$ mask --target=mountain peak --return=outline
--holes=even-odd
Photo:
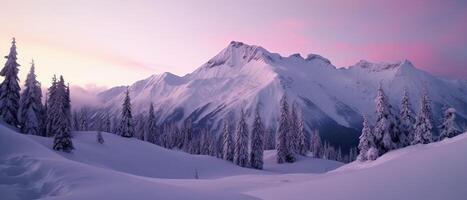
[[[316,60],[320,60],[326,63],[331,64],[330,60],[322,56],[317,54],[311,54],[313,53],[309,54],[308,55],[305,60],[307,61]]]
[[[207,63],[203,65],[203,67],[210,68],[221,65],[225,64],[232,67],[235,66],[245,64],[253,60],[262,60],[266,62],[270,62],[274,60],[273,58],[273,54],[268,51],[261,46],[251,45],[246,44],[242,42],[235,41],[231,41],[227,47],[225,48],[218,54],[214,57],[210,59]]]
[[[414,68],[413,64],[407,59],[405,59],[401,61],[389,63],[387,62],[383,62],[375,63],[365,60],[362,59],[354,65],[349,68],[359,68],[377,72],[381,71],[394,70],[399,70],[403,68]]]

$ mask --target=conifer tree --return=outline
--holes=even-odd
[[[427,144],[432,142],[433,140],[433,135],[432,131],[433,127],[432,119],[431,102],[429,98],[428,93],[425,91],[421,101],[419,114],[418,114],[416,122],[414,128],[414,139],[411,144]]]
[[[279,127],[277,131],[277,154],[276,159],[278,163],[290,162],[294,162],[295,161],[295,157],[292,150],[290,149],[289,148],[289,139],[288,137],[290,129],[289,110],[286,93],[284,94],[280,102],[281,108],[281,112],[279,124]]]
[[[322,152],[322,147],[321,138],[318,130],[315,130],[311,138],[311,144],[310,146],[313,157],[317,158],[321,158]]]
[[[229,161],[233,161],[234,153],[234,143],[231,131],[230,130],[229,123],[225,118],[224,122],[223,133],[222,132],[223,138],[223,151],[222,149],[223,155],[223,159]]]
[[[209,155],[210,153],[210,146],[211,142],[210,139],[210,134],[207,129],[203,129],[201,133],[201,147],[200,154],[205,155]]]
[[[25,88],[22,92],[20,100],[20,113],[19,120],[22,133],[34,135],[41,135],[42,116],[43,108],[41,100],[42,95],[40,83],[36,79],[34,61],[32,61],[31,68],[26,80]]]
[[[145,121],[145,117],[143,113],[139,113],[135,118],[135,131],[136,137],[140,140],[144,141],[146,140],[145,135],[145,129],[146,125]]]
[[[368,160],[368,156],[367,154],[369,150],[371,147],[375,147],[373,137],[371,130],[370,125],[366,116],[365,115],[364,119],[362,132],[359,138],[359,142],[358,147],[359,151],[358,160],[363,161]]]
[[[148,123],[147,128],[148,128],[147,132],[147,136],[146,137],[148,142],[153,143],[155,143],[156,139],[156,135],[157,127],[156,118],[155,116],[153,103],[151,103],[150,106],[148,118]]]
[[[381,84],[378,89],[377,96],[375,100],[376,102],[376,122],[375,127],[373,132],[374,134],[374,139],[376,146],[375,146],[380,154],[381,155],[393,149],[396,149],[400,140],[399,135],[400,135],[399,126],[397,119],[393,116],[391,112],[392,108],[388,101],[387,97],[384,92]]]
[[[305,156],[307,152],[307,142],[305,125],[304,118],[302,114],[299,120],[298,127],[299,132],[298,133],[298,154]]]
[[[410,144],[414,137],[414,133],[413,126],[414,128],[415,119],[412,110],[409,98],[409,96],[407,88],[405,88],[404,91],[404,95],[401,102],[400,116],[401,122],[401,142],[400,146],[403,147],[410,145]]]
[[[188,153],[189,153],[193,142],[193,135],[192,124],[191,119],[187,119],[187,120],[185,123],[182,131],[183,135],[183,150]]]
[[[46,100],[46,125],[45,123],[46,135],[47,137],[51,137],[54,136],[53,130],[54,128],[54,124],[56,124],[58,113],[58,106],[57,101],[58,103],[57,96],[57,80],[55,74],[52,78],[52,82],[50,87],[48,89],[48,97]]]
[[[264,131],[264,126],[260,115],[258,110],[256,110],[256,112],[254,120],[252,127],[250,147],[251,150],[250,155],[250,166],[256,169],[263,169],[263,161]]]
[[[131,106],[131,102],[129,92],[127,88],[125,95],[124,101],[122,105],[122,113],[120,125],[119,130],[119,134],[120,136],[129,138],[134,136],[135,134],[134,124],[132,115]]]
[[[292,105],[292,110],[290,116],[290,128],[289,130],[287,140],[288,138],[288,149],[289,149],[291,154],[295,157],[296,154],[298,154],[298,143],[299,125],[299,121],[297,112],[296,105],[294,102]]]
[[[56,85],[56,89],[54,93],[54,97],[51,96],[50,99],[54,99],[54,103],[51,105],[55,106],[55,111],[53,117],[51,132],[54,137],[54,144],[53,149],[59,151],[69,152],[74,149],[71,138],[71,126],[69,118],[69,113],[71,113],[69,104],[67,91],[64,80],[61,75],[60,78]]]
[[[19,105],[20,97],[20,90],[18,74],[19,70],[18,67],[20,66],[17,62],[16,42],[14,37],[12,40],[12,45],[10,49],[9,55],[5,57],[7,60],[3,68],[0,72],[0,76],[4,77],[3,83],[0,83],[0,119],[9,124],[15,127],[19,125],[18,116]]]
[[[444,113],[444,117],[442,125],[440,127],[440,136],[439,140],[443,140],[445,138],[451,138],[456,136],[461,133],[460,132],[455,126],[455,124],[456,110],[453,108],[448,108]]]
[[[249,135],[248,131],[248,127],[245,121],[245,115],[242,109],[240,119],[237,126],[236,133],[235,143],[234,156],[234,163],[242,167],[246,167],[248,164],[248,135]]]

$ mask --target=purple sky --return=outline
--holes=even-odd
[[[272,1],[263,0],[223,1],[217,0],[181,1],[177,0],[163,1],[138,0],[134,1],[92,1],[40,0],[34,1],[16,0],[1,3],[0,12],[0,55],[6,55],[9,48],[11,36],[17,37],[20,62],[24,66],[28,66],[29,60],[35,57],[40,81],[48,83],[52,73],[63,73],[72,83],[84,86],[89,85],[109,87],[115,85],[128,84],[151,74],[168,71],[181,75],[192,71],[216,54],[233,40],[262,46],[269,50],[286,56],[297,52],[302,54],[315,53],[328,58],[338,67],[350,66],[362,59],[388,62],[409,59],[418,67],[435,74],[453,78],[467,78],[467,1],[403,1],[399,0],[387,1]],[[100,75],[106,73],[105,77],[92,75],[96,73]],[[23,77],[27,70],[22,68]]]

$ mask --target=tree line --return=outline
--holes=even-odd
[[[376,120],[374,124],[370,124],[368,117],[364,117],[363,127],[358,146],[359,151],[358,160],[362,161],[371,160],[375,160],[380,156],[392,150],[405,147],[410,145],[425,144],[453,137],[461,133],[457,128],[455,124],[455,114],[456,112],[454,108],[447,108],[445,111],[442,125],[440,127],[440,132],[439,136],[435,136],[434,132],[436,127],[434,127],[431,104],[427,89],[425,89],[421,98],[419,112],[416,117],[410,105],[408,90],[405,87],[400,107],[399,113],[395,115],[395,110],[389,102],[387,97],[381,85],[378,88],[376,99]]]

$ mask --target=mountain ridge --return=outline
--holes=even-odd
[[[258,106],[266,126],[274,126],[278,116],[279,101],[283,94],[287,93],[291,104],[298,106],[305,118],[308,130],[319,129],[325,138],[330,135],[335,135],[330,138],[346,137],[348,132],[353,138],[353,142],[357,141],[363,115],[369,115],[372,119],[374,111],[374,99],[377,87],[380,83],[387,92],[391,104],[397,109],[405,87],[409,90],[413,110],[417,112],[420,98],[424,89],[429,88],[434,106],[435,120],[440,119],[444,105],[450,105],[459,111],[459,121],[464,121],[467,117],[467,82],[443,79],[418,69],[407,59],[392,63],[374,63],[363,60],[347,68],[336,68],[328,59],[316,54],[311,54],[305,58],[296,53],[286,57],[270,52],[261,46],[249,45],[240,42],[232,41],[226,48],[191,73],[181,76],[168,73],[158,74],[136,82],[129,87],[135,113],[140,113],[147,110],[151,102],[155,104],[158,115],[159,123],[172,122],[180,123],[188,119],[200,126],[206,126],[216,130],[220,128],[222,121],[226,118],[233,122],[237,119],[240,109],[244,109],[248,119],[253,116],[253,112]],[[120,87],[101,92],[98,97],[106,100],[104,106],[114,112],[119,110],[125,88]]]

